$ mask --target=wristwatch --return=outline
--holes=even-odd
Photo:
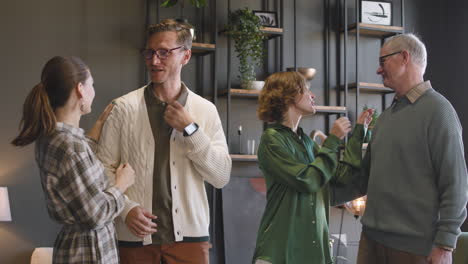
[[[198,124],[197,124],[193,122],[193,123],[190,124],[184,128],[183,135],[185,137],[190,136],[197,131],[199,127]]]

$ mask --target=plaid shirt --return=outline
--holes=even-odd
[[[53,260],[53,264],[64,263],[70,264],[77,263],[119,263],[113,219],[121,212],[124,206],[125,197],[116,187],[110,187],[102,165],[93,152],[96,146],[95,142],[85,137],[83,130],[63,123],[57,123],[56,131],[50,136],[41,138],[37,141],[35,150],[36,160],[40,170],[41,181],[47,204],[48,211],[51,218],[64,225],[55,242]]]

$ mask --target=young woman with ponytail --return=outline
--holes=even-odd
[[[91,112],[91,105],[95,94],[90,70],[82,60],[76,57],[61,57],[57,56],[49,60],[43,68],[40,83],[36,85],[26,98],[23,109],[23,115],[20,125],[20,133],[11,143],[16,146],[25,146],[35,141],[35,156],[39,169],[49,215],[63,226],[54,243],[53,263],[107,263],[119,263],[113,220],[124,208],[125,197],[123,193],[133,184],[135,175],[133,170],[129,164],[121,164],[116,170],[116,179],[113,185],[108,182],[103,166],[94,153],[100,136],[102,127],[112,109],[112,105],[107,106],[92,129],[85,135],[79,124],[81,116]]]

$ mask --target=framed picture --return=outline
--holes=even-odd
[[[279,27],[279,25],[276,12],[268,11],[253,11],[253,12],[256,16],[260,18],[260,22],[262,26],[267,27]]]
[[[367,24],[388,25],[392,25],[392,3],[384,1],[361,1],[361,22]]]

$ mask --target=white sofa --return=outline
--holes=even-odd
[[[52,264],[53,247],[41,247],[39,248],[35,248],[32,254],[31,259],[31,264]]]

